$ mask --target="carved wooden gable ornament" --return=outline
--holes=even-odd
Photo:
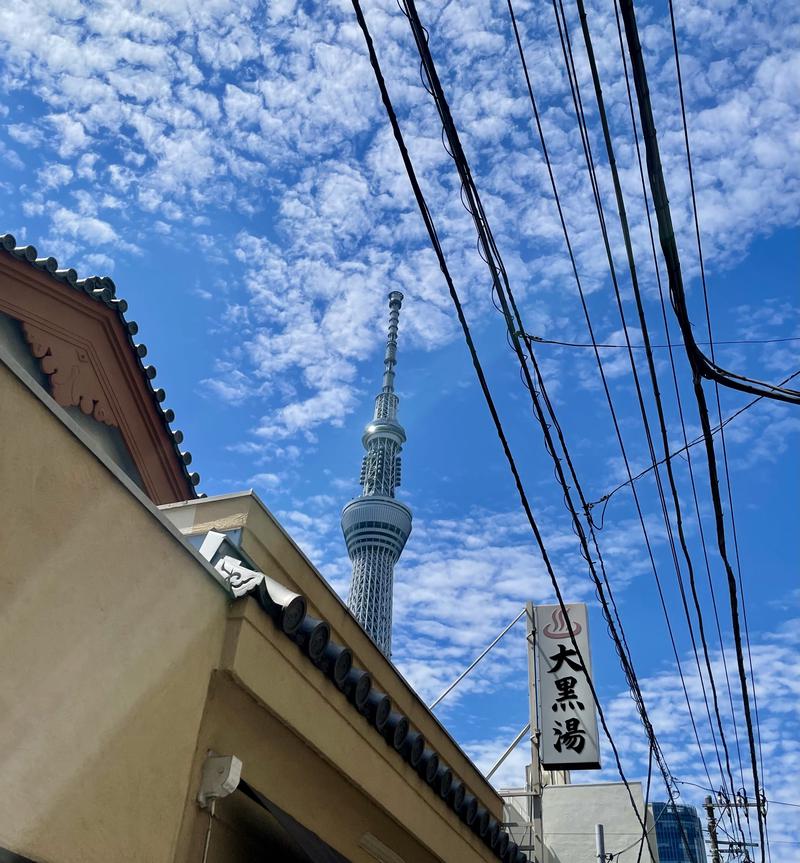
[[[173,412],[160,409],[163,390],[154,391],[150,384],[156,369],[143,366],[141,360],[147,350],[130,339],[137,327],[124,319],[125,301],[115,298],[111,279],[78,279],[74,270],[59,270],[54,258],[39,259],[33,246],[17,247],[11,235],[0,236],[0,311],[20,322],[26,339],[48,382],[50,395],[64,408],[76,407],[96,421],[118,429],[142,480],[145,492],[157,505],[196,498],[197,474],[189,474],[186,467],[192,457],[176,448],[183,435],[168,428]]]

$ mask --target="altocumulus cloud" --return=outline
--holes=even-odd
[[[8,98],[3,158],[20,176],[21,219],[40,219],[47,252],[110,270],[117,259],[141,254],[155,232],[225,271],[224,290],[203,293],[221,306],[214,318],[217,375],[208,382],[216,397],[255,405],[249,432],[231,429],[230,449],[272,462],[251,475],[253,484],[274,493],[326,427],[340,425],[366,396],[358,365],[377,351],[384,312],[378,299],[391,285],[408,295],[402,326],[404,346],[430,351],[446,345],[459,335],[380,105],[349,2],[238,2],[11,0],[0,9],[0,78]],[[774,2],[751,6],[680,0],[676,3],[706,257],[711,269],[737,262],[752,239],[796,222],[800,213],[800,164],[797,159],[800,60],[790,38],[800,21],[797,5]],[[504,2],[422,5],[435,55],[517,295],[533,325],[572,338],[585,336],[562,307],[573,289],[545,167],[531,132],[526,93],[513,54]],[[459,524],[420,510],[397,577],[395,660],[424,697],[432,699],[528,600],[549,601],[550,587],[525,525],[507,511],[470,511]],[[494,317],[485,273],[429,98],[421,84],[405,20],[392,0],[365,3],[392,94],[453,270],[478,334]],[[607,284],[582,158],[552,17],[545,5],[519,1],[517,6],[555,172],[583,281],[593,300]],[[777,799],[798,800],[797,643],[788,629],[754,642],[768,792]],[[688,274],[697,275],[691,244],[692,223],[667,23],[644,4],[639,10],[664,163]],[[461,741],[485,768],[519,729],[507,716],[488,729],[477,718],[501,683],[524,692],[524,651],[518,638],[498,647],[493,673],[475,674],[443,709],[468,711]],[[635,203],[640,194],[610,4],[588,3],[625,191]],[[341,594],[346,590],[348,566],[330,499],[287,504],[280,517]],[[681,779],[707,781],[686,756],[686,723],[673,664],[642,679],[660,733]],[[572,534],[551,512],[546,514],[547,537],[571,598],[593,601]],[[644,571],[635,523],[605,528],[603,549],[624,587]],[[759,420],[749,414],[737,441],[760,441],[747,458],[770,459],[797,423],[773,407]],[[627,695],[609,692],[613,722],[627,742],[632,773],[646,772],[646,751]],[[797,321],[779,305],[740,313],[755,336]],[[634,244],[643,261],[649,244],[641,206],[631,204]],[[774,838],[789,842],[799,831],[776,806]],[[778,348],[765,348],[761,363],[776,374],[791,364]],[[520,781],[522,756],[518,754],[498,781]],[[618,322],[602,318],[602,337],[618,341]],[[564,355],[554,352],[547,377],[558,377]],[[691,697],[697,700],[701,686],[685,662]],[[580,81],[588,94],[588,70],[578,50]],[[577,375],[583,388],[594,386],[589,365]],[[623,363],[612,359],[613,381],[625,381]],[[601,170],[601,191],[610,206],[607,172]],[[795,850],[785,844],[778,859],[797,859]],[[655,279],[644,271],[641,280],[649,293]]]
[[[97,203],[93,212],[51,212],[49,241],[56,253],[78,254],[80,235],[112,257],[140,249],[154,220],[188,242],[198,216],[224,205],[256,220],[264,228],[207,238],[207,252],[230,249],[229,265],[241,267],[243,290],[228,298],[234,312],[246,297],[251,313],[245,348],[235,359],[246,379],[226,391],[233,398],[265,393],[264,382],[279,373],[284,381],[258,428],[280,438],[352,412],[359,392],[353,365],[375,349],[374,302],[364,302],[390,283],[411,295],[404,323],[408,343],[431,350],[455,337],[436,270],[385,123],[349,4],[246,3],[44,2],[10,2],[0,13],[3,82],[9,92],[27,90],[39,97],[44,108],[11,118],[12,139],[39,153],[45,171],[68,195],[87,191]],[[797,220],[800,182],[791,144],[797,133],[798,56],[784,37],[798,21],[791,3],[742,8],[682,1],[676,8],[682,42],[689,114],[698,173],[698,194],[709,262],[734,260],[751,237]],[[541,322],[553,318],[551,291],[565,279],[563,251],[541,157],[532,143],[527,104],[518,69],[511,59],[507,15],[498,3],[423,8],[453,107],[520,299],[535,294]],[[391,89],[457,276],[479,319],[490,300],[480,262],[472,252],[473,237],[427,95],[421,87],[404,20],[391,0],[366,4]],[[580,145],[572,117],[563,109],[568,95],[551,17],[544,8],[518,4],[556,173],[587,287],[598,287],[604,278],[587,182],[579,170]],[[644,7],[640,13],[672,202],[686,201],[686,177],[666,23]],[[606,4],[590,4],[595,41],[619,146],[623,179],[635,200],[638,182],[625,117],[625,99],[613,22]],[[312,355],[329,361],[325,380],[308,374]],[[691,212],[677,203],[674,215],[679,231],[689,229]],[[646,241],[641,216],[634,218],[634,234],[641,249]],[[126,197],[125,209],[113,210],[108,190]],[[320,390],[336,387],[336,406],[327,403]],[[526,263],[536,254],[535,277]]]

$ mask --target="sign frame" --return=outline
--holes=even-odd
[[[587,607],[585,603],[565,604],[566,616],[559,605],[534,606],[534,642],[536,661],[536,699],[539,716],[539,755],[541,767],[547,770],[595,770],[601,768],[596,706],[589,683],[592,673]],[[576,653],[571,636],[579,649]]]

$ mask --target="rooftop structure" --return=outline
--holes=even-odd
[[[400,453],[406,440],[405,431],[396,419],[399,400],[394,391],[398,322],[403,296],[399,291],[389,293],[389,326],[384,362],[383,386],[376,398],[373,420],[366,426],[362,441],[367,453],[363,459],[360,479],[362,494],[343,508],[341,523],[353,570],[348,606],[384,655],[391,656],[392,603],[394,567],[411,532],[412,516],[410,509],[395,499],[396,488],[400,485],[401,473]]]

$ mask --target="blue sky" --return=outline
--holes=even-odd
[[[253,486],[344,596],[349,567],[337,520],[341,506],[357,492],[361,432],[379,382],[388,290],[403,290],[398,376],[402,421],[407,431],[402,496],[414,508],[414,531],[396,573],[395,662],[429,700],[530,600],[553,599],[472,372],[459,329],[390,135],[349,3],[245,2],[13,0],[0,10],[0,175],[2,228],[85,274],[111,274],[130,306],[208,495]],[[800,336],[798,289],[800,14],[791,3],[678,2],[676,8],[715,338],[760,339]],[[420,3],[439,70],[529,331],[548,338],[584,342],[587,337],[513,46],[504,2]],[[799,415],[793,408],[762,402],[730,423],[727,436],[761,719],[767,793],[774,800],[800,802],[800,673],[797,500]],[[407,24],[392,0],[364,3],[391,91],[493,388],[568,599],[595,599],[497,313],[429,97],[420,84]],[[693,748],[675,666],[629,491],[617,492],[608,506],[600,542],[657,732],[677,778],[708,784]],[[521,0],[516,4],[548,143],[597,337],[613,344],[622,340],[550,7]],[[587,495],[596,501],[625,477],[591,351],[542,345],[538,355]],[[526,721],[524,643],[517,630],[436,712],[481,766],[488,767]],[[637,5],[671,202],[698,339],[704,328],[667,12],[662,2]],[[611,6],[590,1],[590,20],[627,200],[653,341],[664,342]],[[646,747],[598,612],[591,608],[597,682],[631,778],[646,773]],[[705,751],[713,751],[653,480],[638,485]],[[630,459],[639,470],[649,462],[626,354],[610,348],[602,355]],[[722,365],[775,381],[800,368],[800,342],[719,347]],[[727,695],[684,459],[676,467],[723,706]],[[800,809],[773,806],[770,815],[773,860],[800,860]],[[658,351],[658,372],[674,446],[682,443],[667,353]],[[568,8],[596,154],[602,146],[574,9]],[[711,565],[730,670],[730,622],[721,563],[712,552]],[[619,272],[625,272],[605,158],[597,157]],[[694,450],[704,530],[713,536],[702,451]],[[699,429],[683,359],[678,368],[690,437]],[[500,784],[521,782],[524,752],[518,752],[498,776]],[[723,391],[723,415],[740,408],[748,398]],[[636,315],[622,275],[628,321]],[[704,794],[685,785],[687,801]]]

